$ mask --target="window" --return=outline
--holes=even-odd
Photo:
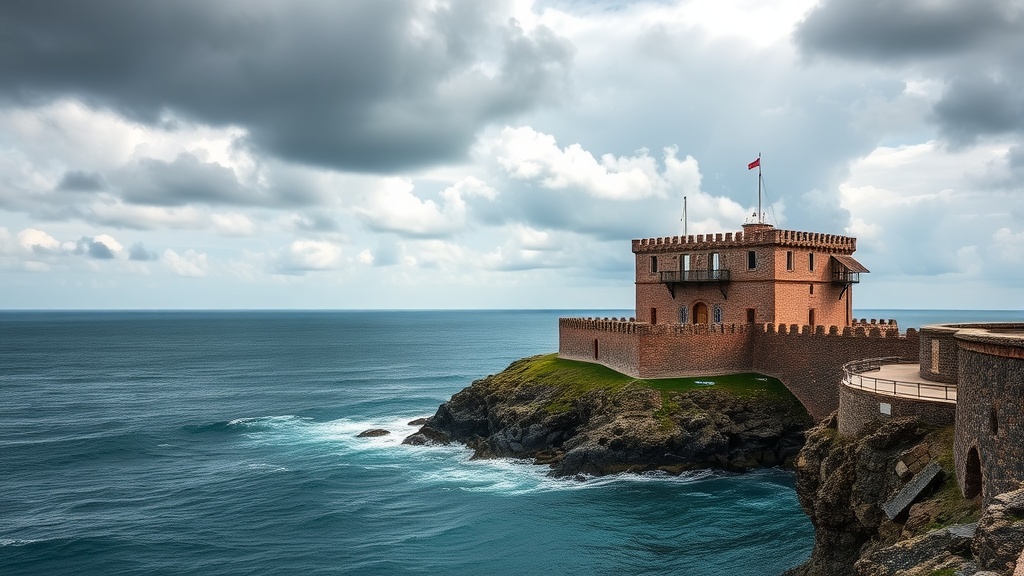
[[[690,271],[691,261],[691,257],[688,253],[681,256],[681,270],[685,272]]]
[[[719,272],[721,268],[721,258],[720,253],[709,253],[708,264],[708,268],[709,272],[708,279],[712,280],[719,279],[720,275]]]
[[[747,252],[747,269],[756,269],[757,265],[756,251],[751,250]]]
[[[810,309],[808,313],[808,325],[812,327],[816,326],[816,318],[815,309]]]
[[[813,253],[809,253],[809,269],[810,271],[814,271],[814,253],[812,252]]]
[[[754,323],[755,321],[755,309],[753,308],[747,308],[746,313],[747,323]]]
[[[891,404],[889,403],[880,403],[880,414],[889,415],[891,415]]]
[[[787,251],[786,264],[786,269],[791,272],[794,268],[793,251]]]
[[[814,293],[814,285],[812,282],[809,286],[809,292],[812,296]]]
[[[722,319],[723,313],[722,307],[717,304],[713,306],[713,323],[719,324],[722,323]]]
[[[998,434],[998,428],[999,430],[998,421],[998,416],[996,408],[992,406],[990,413],[990,432],[994,435]]]
[[[593,339],[593,355],[595,360],[599,359],[599,343],[597,339]]]
[[[688,324],[688,307],[685,306],[680,309],[679,314],[680,324]]]
[[[650,272],[655,275],[658,271],[658,263],[657,256],[651,256],[650,259]]]
[[[650,322],[652,325],[657,323],[657,309],[653,307],[650,310]]]

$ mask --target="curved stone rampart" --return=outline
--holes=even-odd
[[[942,326],[956,330],[958,374],[958,400],[956,414],[954,454],[958,481],[965,497],[981,496],[985,505],[996,495],[1016,488],[1024,479],[1024,390],[1024,323],[1004,323],[999,324],[963,324]]]
[[[856,437],[864,426],[874,421],[905,416],[916,416],[927,422],[940,426],[948,426],[953,424],[957,405],[950,403],[936,402],[920,399],[878,394],[870,391],[844,386],[839,386],[838,431],[842,434]]]

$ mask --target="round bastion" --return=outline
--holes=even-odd
[[[985,323],[981,324],[952,324],[927,328],[953,330],[957,352],[958,398],[956,412],[954,453],[958,480],[964,496],[970,498],[981,495],[984,505],[995,495],[1018,488],[1024,477],[1024,323]]]

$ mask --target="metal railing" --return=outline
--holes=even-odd
[[[931,401],[956,403],[957,397],[957,386],[952,384],[900,380],[891,378],[868,376],[864,373],[880,371],[883,366],[897,364],[916,364],[918,363],[903,361],[897,357],[883,357],[866,359],[849,362],[843,365],[843,384],[855,388],[871,391],[875,393],[889,396],[914,398]]]
[[[843,284],[860,283],[860,273],[847,270],[832,270],[831,281],[835,283]]]
[[[730,281],[730,269],[695,269],[693,270],[681,270],[663,271],[659,272],[661,282],[673,282],[680,283],[691,282],[695,283],[702,282],[726,282]]]

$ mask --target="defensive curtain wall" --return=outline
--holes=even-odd
[[[743,372],[757,372],[778,378],[792,391],[815,419],[822,419],[839,407],[839,387],[845,363],[859,359],[885,356],[916,360],[919,352],[918,331],[911,329],[901,335],[893,323],[857,324],[853,327],[837,327],[760,324],[651,324],[620,319],[562,318],[559,322],[559,357],[597,363],[637,378],[661,378],[685,376],[703,376]]]

